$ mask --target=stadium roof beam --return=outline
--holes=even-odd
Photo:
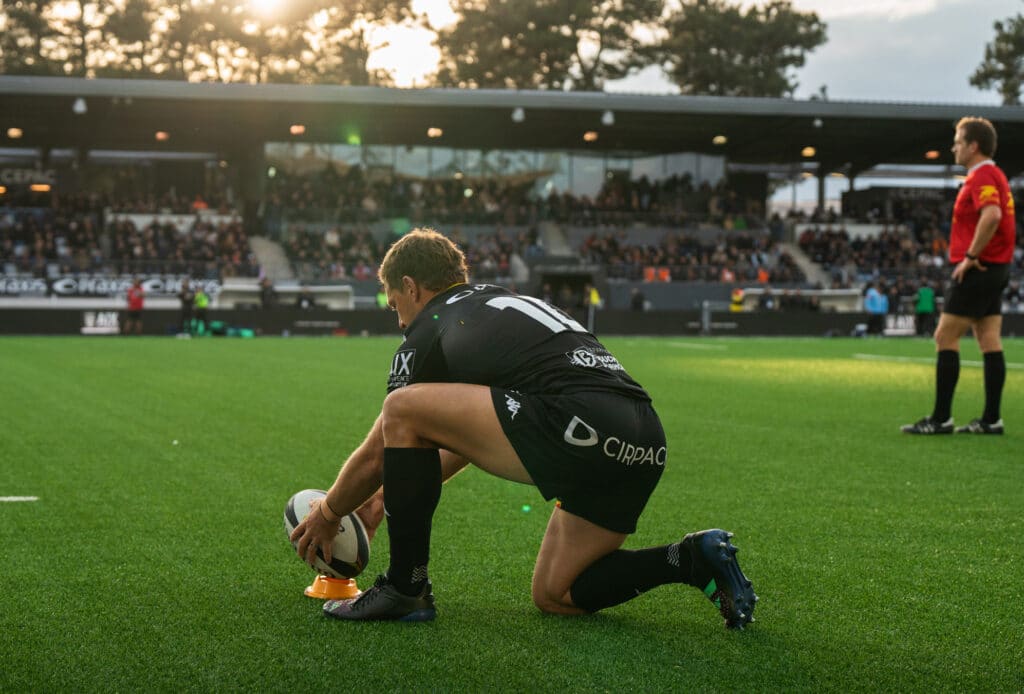
[[[938,164],[953,163],[949,150],[955,121],[966,114],[991,118],[999,130],[998,161],[1011,176],[1024,170],[1024,110],[1018,107],[747,98],[503,90],[405,89],[348,86],[187,83],[158,80],[123,80],[0,76],[0,135],[11,125],[23,129],[18,147],[76,147],[140,150],[154,147],[153,132],[170,132],[175,151],[247,151],[256,143],[291,140],[290,126],[304,124],[303,142],[399,145],[492,149],[571,150],[584,148],[580,134],[592,130],[600,135],[586,150],[625,155],[689,152],[725,155],[729,161],[743,164],[798,163],[802,147],[814,146],[822,160],[848,165],[853,176],[878,164],[920,164],[925,151],[939,151]],[[519,108],[529,117],[509,128],[509,117]],[[89,105],[86,114],[74,115],[71,107],[80,98]],[[445,136],[439,141],[427,137],[428,127],[440,128]]]

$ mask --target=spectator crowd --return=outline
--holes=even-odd
[[[545,220],[575,226],[628,226],[638,221],[657,225],[688,226],[705,221],[729,230],[742,230],[763,226],[763,202],[744,199],[726,183],[695,185],[690,175],[675,175],[656,183],[643,176],[635,180],[620,176],[608,177],[595,197],[553,191],[537,193],[537,176],[523,176],[502,179],[469,177],[456,173],[445,179],[420,179],[387,174],[367,175],[360,166],[351,166],[341,173],[331,164],[314,173],[293,176],[279,171],[269,180],[263,214],[266,230],[272,237],[281,233],[286,225],[293,222],[368,223],[382,218],[405,217],[415,225],[446,227],[461,224],[498,224],[506,226],[529,226]]]
[[[518,258],[528,263],[545,254],[537,232],[544,220],[577,230],[581,241],[572,249],[582,263],[601,265],[608,280],[710,282],[769,287],[806,285],[807,278],[781,244],[783,219],[765,220],[761,210],[726,184],[696,186],[688,176],[674,176],[659,182],[611,175],[594,198],[557,193],[537,195],[535,180],[414,179],[367,173],[357,166],[340,173],[328,166],[319,173],[301,177],[281,174],[270,180],[258,221],[273,232],[302,281],[373,281],[390,239],[380,231],[385,221],[404,215],[404,228],[424,224],[445,230],[466,252],[476,281],[510,281]],[[261,274],[245,225],[232,216],[212,218],[207,213],[231,211],[228,192],[183,197],[172,189],[160,195],[129,194],[121,198],[91,192],[57,198],[50,207],[0,208],[0,266],[4,273],[42,277],[57,274],[173,274],[208,279]],[[887,299],[889,311],[904,310],[926,285],[940,296],[948,279],[948,202],[915,203],[901,208],[904,218],[881,220],[881,233],[852,237],[834,211],[817,215],[797,240],[800,249],[829,275],[831,288],[861,287],[873,282]],[[1008,301],[1019,306],[1019,280],[1024,271],[1024,238],[1019,234]],[[801,295],[785,289],[767,298],[768,308],[808,303]],[[189,215],[193,222],[181,228],[163,219],[168,214]],[[138,223],[139,215],[154,215],[149,223]]]
[[[198,216],[186,230],[180,230],[171,223],[155,220],[139,229],[132,220],[112,215],[104,230],[102,211],[78,199],[52,209],[38,208],[0,211],[0,264],[5,274],[21,274],[39,277],[75,274],[128,275],[139,274],[170,274],[212,279],[234,276],[253,276],[258,274],[258,266],[241,221],[221,222],[205,221]]]

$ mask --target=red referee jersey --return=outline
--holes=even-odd
[[[989,205],[998,205],[1002,211],[1002,217],[994,236],[980,254],[979,261],[994,263],[1008,263],[1012,261],[1015,243],[1015,233],[1016,227],[1014,201],[1006,176],[990,159],[969,170],[966,179],[957,196],[954,206],[948,257],[953,265],[962,261],[974,237],[982,209]]]
[[[127,291],[127,297],[128,309],[132,311],[140,311],[143,309],[144,299],[144,292],[142,288],[132,286]]]

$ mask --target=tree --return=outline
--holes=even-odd
[[[1021,88],[1024,77],[1024,16],[1018,15],[1002,21],[993,22],[996,35],[992,42],[986,45],[984,60],[969,79],[971,85],[980,89],[996,88],[1003,100],[1003,105],[1020,105]]]
[[[58,32],[50,24],[45,17],[54,3],[50,0],[17,0],[0,4],[0,67],[5,74],[42,75],[63,75],[63,68],[60,61],[49,56],[45,48],[47,44],[53,41]]]
[[[826,41],[826,25],[820,21],[816,13],[795,11],[788,0],[774,0],[761,6],[752,6],[745,11],[739,5],[731,5],[725,0],[685,0],[665,23],[666,37],[651,52],[684,94],[766,97],[790,96],[798,85],[790,74],[790,69],[804,66],[807,54]]]
[[[601,90],[606,80],[621,78],[649,64],[650,60],[640,49],[636,28],[655,22],[662,12],[663,0],[600,0],[596,2],[576,0],[538,0],[531,2],[516,0],[464,0],[456,7],[462,19],[451,28],[439,32],[439,44],[442,54],[438,82],[444,86],[492,88]]]
[[[110,16],[106,25],[112,47],[116,47],[120,60],[96,70],[97,76],[110,77],[123,77],[148,72],[152,59],[153,25],[156,13],[148,0],[127,0],[123,11]]]
[[[409,0],[354,0],[333,4],[326,8],[321,30],[310,60],[314,68],[316,81],[353,85],[387,84],[389,78],[385,73],[370,71],[367,66],[370,55],[376,46],[371,39],[373,28],[411,18]]]
[[[331,3],[327,0],[292,0],[271,17],[253,14],[250,0],[117,0],[109,3],[98,0],[0,0],[0,74],[72,75],[87,77],[138,77],[201,81],[238,82],[328,82],[339,84],[386,83],[387,76],[367,73],[367,58],[376,46],[369,38],[376,27],[411,17],[408,0],[347,0],[343,3]]]

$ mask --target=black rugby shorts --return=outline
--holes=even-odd
[[[1009,264],[983,264],[987,270],[970,269],[965,275],[962,284],[953,281],[945,297],[943,312],[955,315],[978,319],[992,315],[1002,315],[1002,295],[1009,282]]]
[[[615,532],[634,533],[640,515],[663,472],[667,454],[665,436],[659,417],[649,402],[607,392],[589,392],[564,395],[528,395],[491,387],[493,404],[504,431],[544,499],[558,498],[564,510]]]

